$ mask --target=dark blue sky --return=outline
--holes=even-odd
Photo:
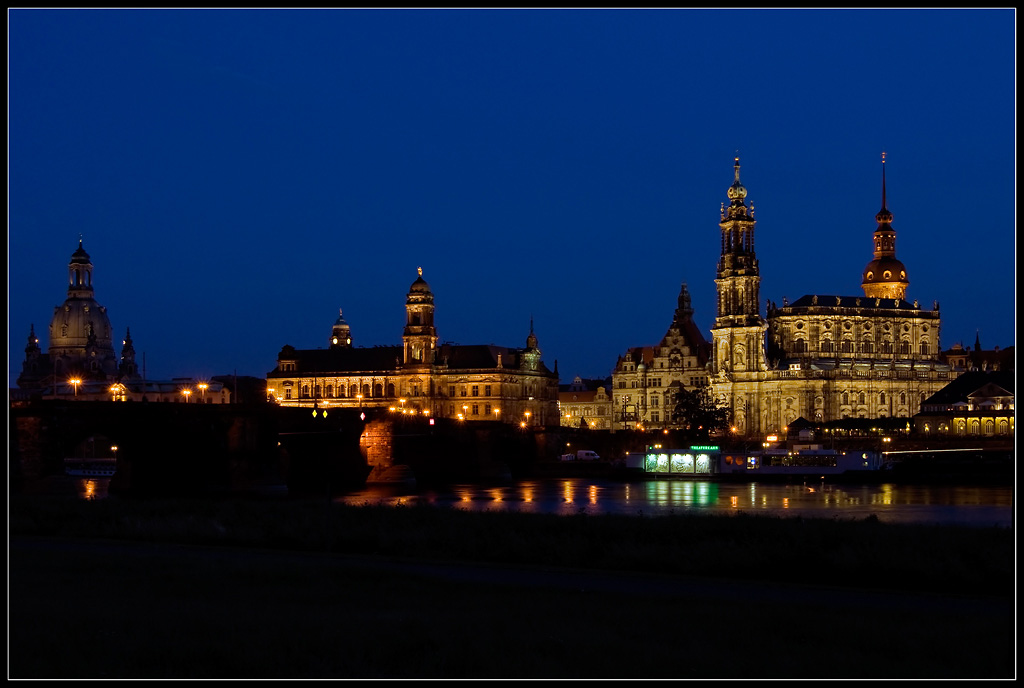
[[[357,345],[400,344],[406,293],[420,266],[434,293],[441,341],[524,346],[532,318],[545,362],[562,376],[606,377],[627,347],[656,344],[671,322],[681,282],[688,282],[697,321],[709,339],[714,317],[719,214],[739,151],[743,182],[756,209],[762,303],[811,294],[859,295],[881,201],[881,151],[887,151],[888,205],[910,281],[907,299],[941,303],[943,348],[956,343],[1007,346],[1015,344],[1015,10],[502,10],[260,10],[9,10],[9,375],[17,377],[31,323],[47,349],[49,320],[66,295],[67,263],[81,236],[95,266],[96,299],[107,307],[118,345],[128,326],[150,378],[231,374],[265,376],[282,345],[323,347],[341,307]]]

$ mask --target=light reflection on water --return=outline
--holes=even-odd
[[[346,504],[429,505],[476,511],[509,511],[563,514],[622,514],[642,516],[658,516],[676,513],[759,514],[786,517],[860,519],[873,515],[883,522],[932,523],[1011,527],[1013,523],[1013,488],[1009,486],[935,486],[880,484],[862,485],[828,484],[729,483],[699,480],[656,480],[630,483],[575,478],[558,480],[528,480],[497,486],[456,485],[441,489],[383,485],[372,485],[336,499]]]
[[[395,485],[373,485],[335,499],[346,504],[431,505],[474,511],[515,511],[527,513],[582,514],[621,514],[641,516],[659,516],[677,513],[738,514],[762,514],[771,516],[859,520],[874,515],[883,522],[951,524],[1012,527],[1014,523],[1013,490],[1011,486],[976,486],[877,484],[828,484],[736,483],[680,479],[622,482],[574,478],[522,481],[496,486],[461,484],[437,490]],[[108,496],[109,478],[73,478],[75,494],[81,499],[102,499]]]
[[[83,499],[102,499],[108,496],[109,478],[75,478],[75,488],[79,497]]]

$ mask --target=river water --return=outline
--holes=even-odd
[[[522,480],[496,486],[456,485],[440,489],[421,489],[391,485],[369,485],[364,489],[336,499],[347,504],[430,505],[474,511],[509,511],[558,514],[621,514],[652,517],[673,514],[756,514],[785,517],[860,519],[873,515],[883,522],[1013,527],[1014,519],[1013,486],[971,486],[967,487],[894,484],[793,484],[672,479],[626,482],[585,478]]]
[[[353,505],[412,506],[422,504],[473,511],[509,511],[568,515],[583,514],[618,514],[652,517],[674,514],[756,514],[773,516],[857,520],[873,515],[881,521],[894,523],[953,524],[980,527],[1012,527],[1014,523],[1014,488],[1007,485],[956,486],[942,485],[811,483],[795,484],[671,479],[628,482],[576,477],[563,479],[520,480],[496,485],[456,484],[439,489],[392,484],[371,484],[362,489],[334,498],[336,502]],[[75,495],[84,499],[106,498],[109,479],[73,479]],[[282,486],[264,493],[287,497],[287,489]]]

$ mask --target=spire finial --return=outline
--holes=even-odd
[[[882,157],[882,171],[883,175],[882,204],[883,209],[887,208],[886,201],[886,195],[885,172],[885,158],[886,154],[884,150],[881,155]]]
[[[419,267],[417,268],[418,274],[421,278],[422,276],[422,272],[423,274],[422,267]]]

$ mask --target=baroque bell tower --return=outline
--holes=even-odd
[[[740,181],[740,164],[737,156],[734,163],[734,181],[727,191],[729,206],[722,204],[720,225],[721,237],[721,254],[717,269],[716,285],[717,293],[717,316],[712,331],[714,348],[712,374],[721,378],[739,373],[761,372],[767,369],[764,352],[764,336],[767,326],[760,314],[759,291],[760,275],[755,251],[753,206],[748,210],[745,202],[747,191]]]
[[[418,268],[418,277],[411,286],[407,295],[406,309],[407,317],[403,334],[404,366],[420,366],[433,364],[436,349],[437,335],[434,323],[434,298],[428,283],[422,278],[422,268]]]
[[[895,247],[896,233],[892,226],[893,214],[887,209],[885,174],[885,151],[882,155],[882,207],[875,217],[877,225],[873,237],[873,259],[868,263],[863,272],[862,287],[867,298],[904,300],[909,282],[905,266],[896,256]]]

